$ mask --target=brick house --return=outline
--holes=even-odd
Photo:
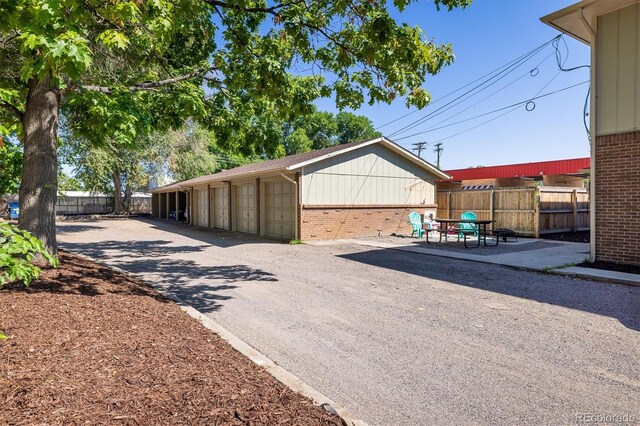
[[[411,211],[435,211],[435,179],[448,179],[447,175],[429,163],[382,136],[376,139],[335,146],[319,150],[251,164],[169,185],[152,191],[152,215],[158,218],[186,220],[193,225],[206,228],[216,228],[277,238],[306,240],[385,235],[409,232],[408,215]]]
[[[591,106],[590,110],[591,154],[591,260],[625,264],[640,265],[640,24],[640,0],[585,0],[541,18],[543,22],[591,46]]]
[[[444,172],[452,177],[448,180],[438,180],[437,185],[438,190],[480,189],[526,187],[539,185],[546,186],[580,188],[585,188],[585,178],[588,174],[590,163],[590,158],[581,158],[526,163],[448,170]]]

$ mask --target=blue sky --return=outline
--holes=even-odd
[[[430,144],[423,157],[435,164],[433,143],[442,140],[444,149],[441,159],[441,168],[448,169],[582,157],[589,156],[589,143],[583,121],[583,110],[588,83],[535,101],[535,110],[528,112],[523,105],[502,117],[457,136],[451,137],[499,115],[498,113],[405,139],[399,139],[410,134],[450,124],[531,98],[542,89],[543,94],[589,80],[589,68],[583,68],[570,72],[558,73],[553,47],[548,47],[496,84],[459,106],[421,125],[390,138],[410,149],[413,142],[425,141]],[[475,0],[469,8],[451,12],[437,11],[431,2],[425,1],[412,5],[396,18],[411,25],[419,25],[428,37],[438,43],[451,43],[456,56],[455,62],[441,71],[437,76],[429,77],[423,86],[431,92],[433,105],[380,129],[385,135],[389,135],[446,103],[462,92],[440,102],[436,100],[543,44],[560,33],[541,22],[540,17],[576,2],[575,0]],[[401,98],[391,104],[366,105],[354,112],[370,118],[377,128],[414,110],[406,108]],[[561,45],[565,68],[589,64],[589,47],[565,35],[569,57],[562,42]],[[319,109],[337,112],[331,98],[317,101]],[[534,78],[527,73],[543,60]],[[484,101],[474,104],[507,84],[511,84]]]

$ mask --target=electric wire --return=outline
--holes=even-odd
[[[526,53],[489,72],[481,76],[461,87],[435,100],[431,101],[429,105],[435,104],[469,86],[484,78],[493,74],[505,68],[529,55],[533,52],[539,48],[547,45],[560,36],[556,36],[555,38],[550,40]],[[375,128],[379,130],[387,126],[403,119],[420,111],[421,110],[416,109],[381,125]]]
[[[582,82],[578,83],[556,90],[518,102],[484,113],[475,116],[461,121],[459,122],[463,122],[489,115],[512,108],[516,109],[515,108],[519,106],[524,105],[538,99],[544,98],[576,87],[590,82],[587,80]],[[394,139],[394,141],[398,141],[410,138],[411,137],[423,134],[432,131],[428,130],[426,131],[420,132],[410,135]],[[448,136],[447,138],[438,140],[438,142],[445,140],[450,138]],[[458,123],[454,123],[443,127],[449,127],[454,124],[460,124]],[[547,86],[551,82],[548,82],[543,88]],[[478,125],[473,128],[479,127]],[[489,121],[493,121],[495,119]]]
[[[505,85],[483,98],[460,111],[457,111],[455,114],[436,123],[432,126],[438,126],[465,112],[495,95],[496,94],[509,87],[528,75],[534,77],[539,74],[539,67],[549,58],[555,54],[551,53],[541,61],[532,69],[523,74],[509,83]],[[446,127],[448,127],[457,123],[453,123],[453,124],[441,127],[435,128],[429,128],[425,133],[440,129]],[[470,120],[469,119],[456,122],[461,123]],[[549,83],[542,88],[546,88]],[[556,76],[560,74],[558,73]]]
[[[560,36],[558,36],[543,44],[523,55],[515,62],[496,74],[486,79],[461,95],[450,101],[441,107],[412,122],[390,134],[389,137],[397,136],[427,121],[432,118],[441,114],[458,105],[460,100],[466,97],[463,102],[501,80],[521,66],[555,40]],[[481,87],[482,89],[478,91]]]

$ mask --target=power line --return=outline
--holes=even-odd
[[[493,70],[481,76],[461,87],[435,100],[431,101],[429,105],[432,105],[443,100],[448,97],[473,84],[480,80],[501,70],[520,60],[540,48],[546,47],[550,43],[554,40],[560,36],[557,36],[532,50],[516,58]],[[379,130],[387,126],[403,119],[420,111],[417,109],[376,127],[376,130]]]
[[[537,96],[503,107],[484,113],[469,118],[446,126],[442,126],[441,128],[449,127],[453,125],[468,121],[485,116],[489,115],[512,108],[514,108],[518,106],[527,104],[535,100],[547,97],[573,88],[590,82],[587,80],[582,82],[569,86],[550,92]],[[430,130],[418,132],[411,135],[405,136],[400,138],[396,138],[393,140],[398,141],[433,131],[439,129],[430,129]],[[547,83],[543,88],[547,86],[550,83]],[[496,118],[489,120],[492,121]]]
[[[523,78],[528,75],[534,77],[539,74],[533,72],[539,69],[537,68],[543,63],[550,57],[555,54],[551,53],[535,66],[533,69],[528,71],[517,78],[476,102],[472,104],[466,108],[460,111],[458,111],[453,115],[438,122],[433,126],[438,126],[465,112],[495,95],[496,94],[507,88]],[[462,120],[455,123],[449,125],[436,128],[430,128],[427,132],[438,130],[452,125],[459,124],[468,120]],[[547,86],[549,83],[546,84],[543,88]]]
[[[490,112],[481,114],[439,127],[433,127],[423,131],[407,136],[408,137],[414,136],[422,134],[428,133],[439,130],[459,124],[470,121],[483,116],[488,115],[492,113],[497,111]],[[536,94],[538,94],[548,86],[560,73],[558,71]],[[536,98],[532,98],[525,103],[528,104]],[[532,109],[527,111],[532,111],[535,107],[535,102]],[[453,117],[450,117],[449,119],[439,122],[442,123],[448,120]],[[397,140],[401,140],[405,138],[401,138]]]
[[[397,130],[389,135],[391,137],[405,132],[410,129],[415,127],[438,115],[439,115],[456,106],[456,102],[465,97],[469,98],[491,86],[504,78],[525,63],[553,41],[560,36],[557,37],[534,49],[521,57],[515,62],[496,74],[485,80],[441,107]],[[486,86],[479,91],[475,91],[484,86]]]

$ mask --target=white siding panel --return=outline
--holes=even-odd
[[[640,4],[635,4],[603,16],[599,17],[596,48],[596,85],[597,97],[596,106],[597,134],[601,135],[618,133],[640,129],[640,17]]]
[[[295,219],[296,215],[295,192],[295,187],[291,182],[284,180],[265,182],[264,187],[264,193],[262,198],[264,201],[264,234],[270,236],[278,238],[291,239],[295,237]]]
[[[223,187],[217,187],[212,190],[214,201],[213,205],[214,217],[213,226],[217,228],[229,230],[229,189],[228,185]]]
[[[305,167],[302,178],[303,204],[312,205],[351,205],[430,204],[435,202],[434,179],[433,175],[381,145],[373,144]]]
[[[235,223],[235,228],[237,231],[249,233],[257,233],[257,218],[256,211],[257,207],[256,192],[256,185],[254,184],[235,185],[235,201],[234,205],[235,213],[234,217]]]
[[[195,203],[196,217],[196,225],[203,227],[208,227],[208,191],[205,187],[204,189],[197,189],[194,191],[196,195],[194,199]]]

